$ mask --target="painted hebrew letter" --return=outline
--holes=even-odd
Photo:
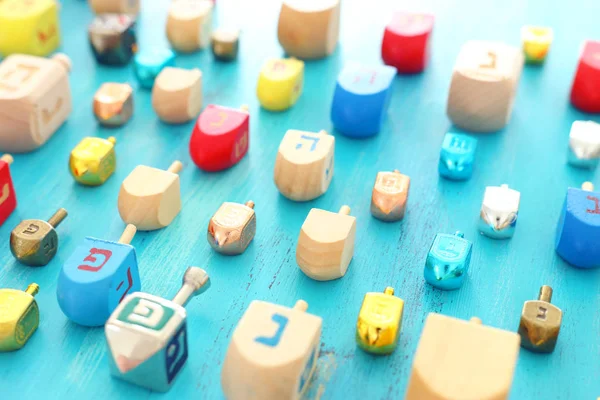
[[[108,250],[100,249],[96,248],[92,248],[89,255],[83,260],[84,262],[97,263],[98,259],[97,255],[104,257],[99,260],[103,261],[98,265],[96,266],[85,264],[79,265],[78,269],[92,272],[96,272],[103,268],[103,267],[108,261],[112,255],[112,251]]]
[[[284,330],[288,322],[289,321],[287,317],[280,314],[273,314],[271,318],[273,322],[275,322],[278,326],[276,331],[272,337],[264,336],[259,336],[255,338],[255,342],[263,344],[270,347],[276,347],[280,341]]]

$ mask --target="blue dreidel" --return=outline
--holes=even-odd
[[[565,261],[574,266],[582,268],[600,268],[600,192],[594,192],[594,185],[590,182],[584,182],[582,189],[572,188],[568,189],[558,224],[555,245],[556,251]]]
[[[331,110],[331,119],[336,130],[347,136],[359,138],[373,136],[380,131],[388,106],[391,96],[391,85],[396,73],[396,69],[392,67],[383,65],[375,66],[366,66],[355,63],[351,63],[346,65],[338,77]]]
[[[175,55],[170,49],[163,48],[161,49],[149,49],[143,50],[136,54],[134,58],[134,70],[136,78],[142,87],[148,89],[152,88],[156,77],[166,67],[174,67]]]
[[[84,326],[103,326],[111,314],[127,294],[141,290],[141,286],[135,249],[129,244],[136,232],[136,226],[129,224],[118,242],[114,242],[88,237],[82,243],[65,263],[60,273],[57,288],[57,296],[59,305],[63,312],[71,321]]]
[[[438,167],[439,175],[447,179],[460,181],[470,179],[472,175],[476,149],[477,145],[477,139],[471,137],[463,134],[448,132],[445,136],[442,145]]]
[[[424,276],[426,281],[437,288],[444,290],[452,290],[460,288],[468,271],[472,252],[472,242],[465,239],[463,232],[457,231],[454,235],[438,233],[435,238],[427,256],[424,272]]]

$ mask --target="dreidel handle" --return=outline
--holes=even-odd
[[[293,308],[294,310],[298,310],[304,312],[306,312],[308,308],[308,303],[305,301],[301,299],[297,301]]]
[[[316,134],[321,135],[328,135],[328,132],[324,130],[321,130]]]
[[[1,156],[0,159],[9,165],[11,165],[13,163],[14,159],[11,154],[5,154]]]
[[[251,200],[250,200],[245,203],[246,206],[252,209],[254,209],[255,203]]]
[[[37,283],[33,283],[29,285],[28,284],[27,290],[26,288],[25,292],[33,297],[34,296],[39,292],[39,285],[35,284]]]
[[[249,112],[249,106],[246,104],[244,104],[240,106],[240,110],[247,112]]]
[[[55,213],[47,222],[53,227],[55,228],[67,217],[68,213],[66,209],[62,208],[59,208]]]
[[[509,187],[509,185],[507,184],[502,184],[501,183],[500,188],[504,189],[508,189]]]
[[[482,324],[482,320],[480,318],[476,317],[472,317],[470,320],[470,322],[476,324],[480,325]]]
[[[393,287],[386,287],[383,293],[386,295],[388,295],[393,296],[395,292]]]
[[[51,59],[54,61],[58,62],[66,71],[66,72],[70,72],[71,70],[72,64],[70,59],[66,54],[62,53],[56,53]]]
[[[338,213],[338,214],[345,215],[349,215],[351,211],[351,208],[349,206],[345,205],[343,205],[340,209]]]
[[[114,146],[116,143],[117,142],[115,137],[111,136],[108,139],[107,137],[107,141],[113,144]]]
[[[132,224],[128,224],[122,234],[119,240],[118,239],[118,243],[125,244],[130,244],[137,231],[137,228]]]
[[[538,299],[545,302],[550,303],[552,298],[553,290],[550,286],[544,285],[540,288]]]
[[[208,273],[200,267],[189,267],[186,271],[183,278],[183,285],[173,299],[173,302],[182,306],[185,306],[190,299],[204,291],[210,286],[210,281]]]
[[[583,183],[581,187],[584,191],[594,191],[594,186],[592,182],[587,181]]]
[[[178,160],[176,160],[170,165],[167,171],[172,173],[177,174],[183,169],[183,164]]]
[[[398,173],[399,175],[400,171],[398,169],[394,169],[393,171],[394,173]]]
[[[464,233],[460,231],[456,231],[454,235],[461,238],[464,238]]]

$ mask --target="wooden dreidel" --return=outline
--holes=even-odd
[[[78,324],[91,327],[104,325],[113,311],[123,300],[127,294],[142,290],[135,249],[129,244],[136,233],[136,227],[128,224],[118,242],[86,237],[83,242],[67,260],[63,266],[58,280],[57,291],[58,304],[65,315],[72,321]]]
[[[155,81],[152,91],[152,105],[154,110],[163,122],[176,124],[190,121],[200,113],[202,105],[202,72],[197,68],[190,70],[180,68],[166,67],[160,72]]]
[[[133,57],[137,50],[137,41],[135,31],[135,20],[132,16],[124,14],[105,14],[96,16],[92,23],[88,26],[88,37],[91,49],[98,63],[106,65],[120,66],[128,64]]]
[[[176,51],[185,53],[197,51],[208,46],[210,39],[210,34],[212,26],[212,17],[213,3],[208,0],[173,0],[169,8],[166,26],[166,36],[171,45]]]
[[[278,40],[287,55],[304,59],[317,59],[325,57],[333,53],[338,41],[340,17],[340,0],[283,0],[278,22]]]
[[[338,213],[331,212],[315,208],[311,209],[301,228],[296,251],[296,261],[301,270],[310,278],[320,281],[326,281],[340,278],[344,276],[353,257],[356,231],[356,218],[349,215],[351,210],[348,206],[344,204]]]
[[[500,186],[490,186],[486,187],[480,212],[479,229],[482,234],[493,239],[504,239],[511,238],[514,234],[517,223],[520,200],[520,192],[509,188],[507,184],[503,184]]]
[[[571,127],[569,138],[568,163],[576,167],[583,168],[592,169],[596,168],[600,160],[600,124],[592,121],[574,121]]]
[[[116,127],[121,126],[128,122],[133,114],[133,90],[131,86],[127,84],[113,83],[104,83],[94,95],[93,106],[94,115],[96,119],[101,125],[109,127]]]
[[[254,202],[250,200],[245,205],[237,203],[229,202],[223,203],[211,219],[208,226],[207,237],[209,243],[213,249],[222,254],[229,255],[238,255],[244,252],[255,236],[256,228],[256,217],[254,209]]]
[[[140,6],[140,0],[89,0],[89,4],[95,14],[110,14],[110,13],[135,15],[139,12]]]
[[[196,267],[189,267],[184,274],[182,287],[171,301],[146,293],[136,292],[125,297],[111,315],[105,326],[105,331],[109,352],[109,358],[111,374],[118,378],[154,391],[163,392],[168,391],[185,365],[188,357],[187,325],[185,305],[191,298],[205,291],[210,285],[209,276],[203,269]]]
[[[239,40],[240,30],[234,29],[218,28],[211,33],[211,48],[214,58],[220,61],[231,61],[236,59],[239,51]]]
[[[600,247],[597,240],[600,236],[600,192],[594,192],[594,185],[590,182],[584,182],[582,189],[574,188],[568,188],[557,228],[555,244],[556,251],[565,261],[574,266],[582,268],[600,268]]]
[[[600,41],[585,41],[582,50],[571,90],[570,98],[573,105],[580,110],[589,113],[600,113]]]
[[[447,104],[447,114],[453,124],[468,131],[477,132],[494,132],[503,129],[509,121],[524,60],[522,52],[518,49],[499,42],[475,41],[468,41],[461,49],[454,67]]]
[[[71,111],[72,105],[68,74],[71,67],[69,57],[59,52],[49,59],[26,55],[15,54],[4,59],[0,65],[0,149],[13,152],[28,152],[36,149],[41,146],[51,137],[67,118]]]
[[[365,351],[374,354],[391,354],[396,348],[401,329],[401,325],[403,313],[404,301],[394,295],[394,289],[387,286],[383,293],[367,293],[364,298],[358,317],[356,333],[356,341],[358,346]]]
[[[249,148],[249,114],[247,106],[243,105],[240,109],[236,109],[215,105],[208,105],[200,115],[193,129],[189,145],[189,150],[192,160],[200,169],[210,172],[220,171],[231,167],[238,163],[246,154]]]
[[[544,285],[540,289],[538,300],[526,301],[523,307],[518,332],[521,337],[521,346],[531,351],[539,353],[550,353],[554,351],[559,334],[562,320],[562,311],[557,307],[550,303],[552,296],[552,287]]]
[[[6,56],[13,54],[28,54],[38,56],[46,56],[55,51],[60,44],[60,26],[58,4],[55,0],[1,0],[0,5],[0,54]]]
[[[356,63],[348,63],[338,77],[331,108],[331,120],[336,130],[349,137],[367,137],[375,135],[380,131],[392,93],[391,86],[396,73],[395,68],[387,66],[366,66]]]
[[[125,179],[121,186],[118,198],[118,208],[120,216],[125,223],[135,225],[138,230],[145,231],[160,229],[170,224],[180,211],[181,207],[180,182],[178,174],[183,167],[181,161],[174,161],[167,171],[142,165],[138,165]]]
[[[454,234],[448,234],[438,233],[435,238],[429,251],[426,260],[424,271],[424,277],[426,282],[439,289],[446,290],[454,290],[461,287],[469,268],[472,251],[472,242],[465,239],[462,232],[458,231]]]
[[[469,136],[452,132],[448,132],[445,136],[442,144],[438,166],[439,175],[447,179],[459,181],[471,179],[477,145],[477,139],[473,138]]]
[[[56,254],[58,247],[58,236],[55,229],[67,216],[67,212],[64,208],[60,208],[47,222],[42,220],[31,219],[20,222],[12,231],[10,237],[10,250],[14,257],[21,263],[30,266],[44,266],[48,264]]]
[[[553,29],[548,27],[532,26],[526,25],[521,28],[521,35],[522,47],[525,58],[525,62],[531,64],[540,64],[544,62],[553,40]]]
[[[426,320],[413,361],[412,368],[405,399],[414,400],[508,400],[519,352],[520,337],[516,333],[482,325],[478,318],[472,318],[470,322],[430,312]]]
[[[156,78],[163,69],[170,66],[174,66],[175,55],[170,49],[151,49],[149,50],[143,50],[137,53],[134,58],[134,73],[141,87],[148,89],[152,88],[153,85]]]
[[[257,96],[262,107],[270,111],[283,111],[293,106],[301,95],[303,87],[304,71],[304,62],[293,58],[286,59],[268,59],[263,66],[260,72],[257,87]]]
[[[0,352],[7,352],[21,349],[37,329],[39,324],[39,309],[36,301],[34,297],[39,291],[39,286],[32,282],[25,291],[13,289],[0,289]]]
[[[397,12],[393,14],[392,21],[387,25],[385,29],[381,47],[381,55],[385,64],[396,68],[399,73],[404,73],[409,74],[423,72],[429,57],[429,41],[434,25],[434,16],[429,14],[419,14],[403,12]]]
[[[308,201],[319,197],[327,191],[334,173],[334,158],[335,138],[323,130],[317,133],[295,130],[288,130],[280,143],[274,169],[274,178],[275,184],[280,193],[292,201]]]
[[[0,157],[0,226],[4,223],[15,209],[17,204],[16,193],[13,184],[10,171],[10,166],[13,161],[13,157],[9,154],[5,154]]]
[[[71,174],[76,181],[81,184],[91,186],[98,186],[103,184],[113,173],[116,167],[116,156],[114,148],[116,140],[113,136],[106,139],[91,137],[85,137],[71,152],[69,162],[69,167]]]
[[[322,324],[322,318],[306,312],[308,305],[305,301],[299,299],[293,309],[262,301],[253,300],[243,315],[233,333],[224,361],[221,376],[221,384],[225,397],[230,400],[271,400],[290,399],[299,400],[305,392],[316,368],[319,352]]]
[[[392,172],[378,172],[372,194],[370,210],[372,215],[377,219],[388,222],[392,222],[402,220],[404,216],[410,187],[410,179],[408,176],[401,174],[397,169]]]

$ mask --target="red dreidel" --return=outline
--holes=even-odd
[[[583,47],[576,73],[573,83],[571,93],[571,103],[576,107],[582,111],[590,113],[600,113],[600,41],[586,41]]]
[[[240,110],[214,105],[208,105],[200,115],[193,129],[189,147],[191,158],[200,169],[211,172],[223,170],[231,167],[240,161],[248,151],[249,145],[249,115],[247,106],[242,106]]]
[[[381,50],[382,58],[385,64],[396,68],[399,73],[405,73],[409,74],[422,72],[425,67],[428,58],[429,38],[433,29],[434,21],[433,15],[425,14],[418,14],[402,12],[398,12],[393,15],[392,21],[387,26],[384,33]]]
[[[4,154],[0,159],[0,226],[4,223],[11,213],[15,210],[17,203],[16,197],[10,172],[10,165],[13,161],[13,157],[8,154]]]

